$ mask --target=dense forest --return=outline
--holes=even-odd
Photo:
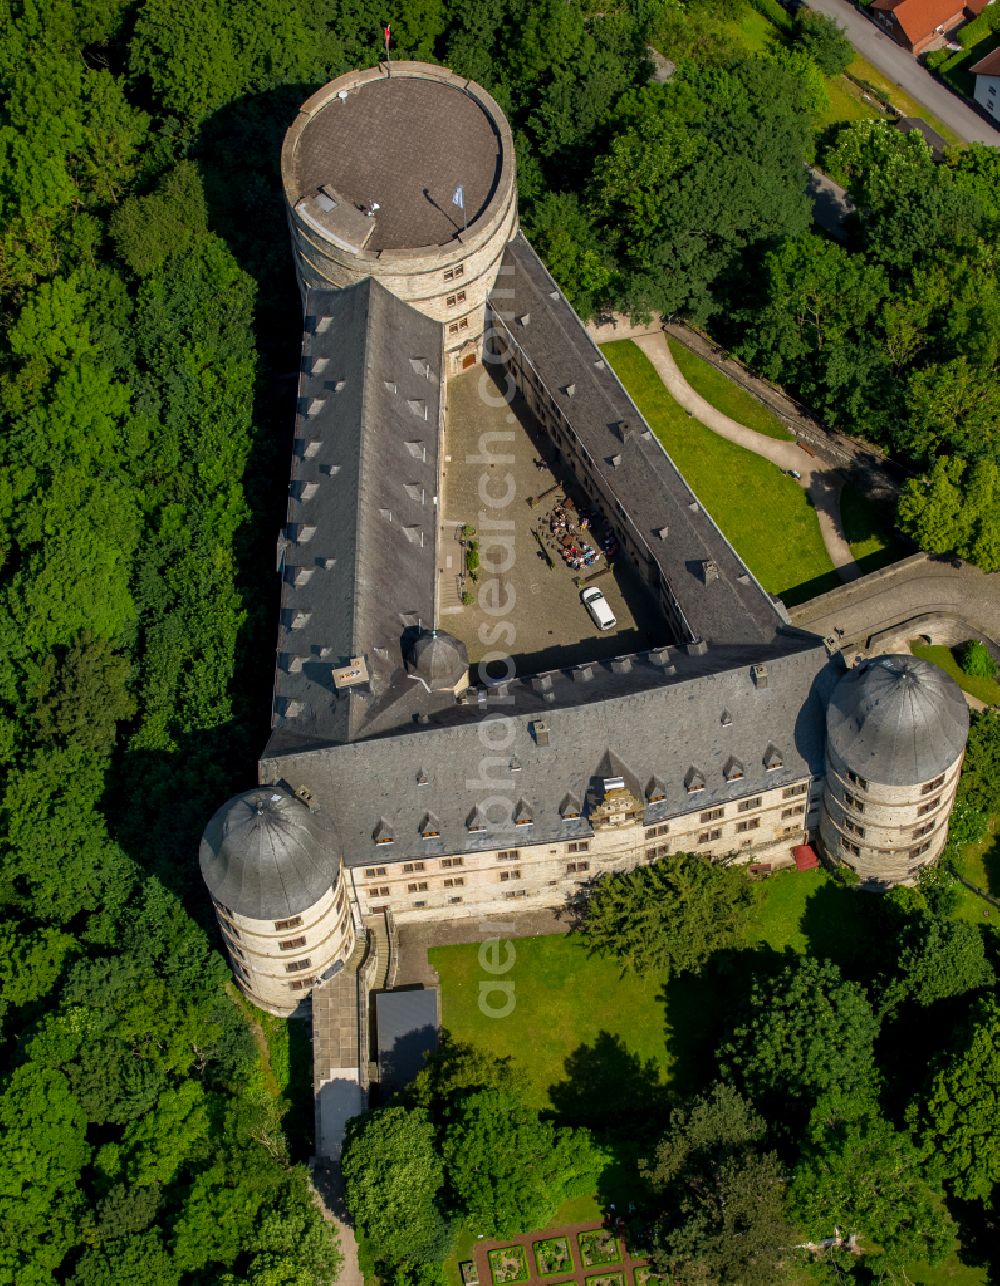
[[[848,181],[859,212],[849,245],[838,248],[810,233],[802,166],[815,155],[820,44],[806,32],[795,49],[748,56],[714,35],[709,0],[631,0],[614,10],[573,0],[410,0],[391,14],[366,0],[202,0],[5,0],[0,9],[0,751],[3,761],[0,855],[0,1149],[0,1282],[306,1285],[329,1281],[339,1253],[314,1201],[255,1027],[235,1000],[200,888],[195,857],[201,828],[220,800],[248,783],[266,731],[274,627],[273,540],[283,516],[300,322],[278,179],[279,143],[302,98],[334,74],[376,61],[386,19],[397,55],[441,60],[487,85],[509,113],[516,135],[524,225],[581,312],[606,304],[685,315],[710,326],[760,369],[786,382],[841,427],[870,436],[931,472],[905,499],[904,520],[929,549],[956,549],[990,567],[997,558],[997,153],[975,147],[934,167],[922,144],[883,127],[853,127],[821,141],[825,166]],[[679,57],[669,84],[648,84],[650,41]],[[546,1147],[566,1146],[589,1174],[586,1143],[543,1132]],[[439,1108],[430,1088],[422,1108],[432,1130]],[[479,1129],[487,1131],[497,1104],[483,1099]]]

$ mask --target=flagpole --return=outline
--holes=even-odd
[[[390,46],[390,26],[386,25],[384,29],[384,39],[386,56],[387,70],[387,78],[391,78],[391,63],[389,50]]]

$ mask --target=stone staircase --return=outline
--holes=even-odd
[[[388,984],[388,973],[390,961],[390,951],[388,931],[385,916],[381,914],[368,920],[366,924],[374,939],[374,947],[377,958],[377,964],[374,975],[373,990],[384,990]]]

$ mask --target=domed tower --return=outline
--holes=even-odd
[[[245,993],[258,1006],[282,1017],[291,1014],[308,994],[314,983],[329,975],[354,949],[354,928],[337,837],[324,819],[283,786],[268,786],[239,794],[221,807],[207,824],[200,847],[201,872],[210,892],[235,975]]]
[[[409,655],[409,668],[412,675],[422,680],[431,692],[450,691],[457,695],[469,686],[469,665],[466,645],[449,633],[442,630],[427,630],[420,633],[411,647]]]
[[[406,61],[392,64],[390,77],[384,67],[351,72],[327,84],[306,101],[285,137],[280,164],[300,288],[348,286],[370,276],[443,326],[447,372],[470,365],[481,355],[486,296],[493,287],[504,248],[517,231],[515,160],[511,130],[500,108],[483,88],[441,67]]]
[[[920,868],[936,860],[944,847],[969,727],[968,709],[958,685],[937,666],[910,656],[891,654],[859,666],[842,677],[834,690],[827,712],[826,783],[819,833],[825,850],[834,859],[851,866],[865,882],[883,887],[914,880]]]

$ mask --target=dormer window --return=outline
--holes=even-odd
[[[420,834],[423,839],[431,839],[440,837],[440,825],[434,814],[426,813],[420,824]]]
[[[727,782],[732,782],[741,780],[744,775],[744,769],[742,764],[734,757],[730,757],[727,761],[724,768],[724,775]]]
[[[466,820],[466,824],[467,830],[471,833],[478,833],[485,832],[487,828],[485,819],[477,806],[470,813]]]
[[[514,825],[520,827],[533,825],[533,815],[529,805],[524,800],[520,800],[517,805],[514,812]]]
[[[653,776],[648,784],[646,790],[646,796],[648,804],[656,804],[664,801],[666,797],[666,791],[663,782]]]
[[[380,818],[379,822],[373,834],[373,840],[376,845],[388,845],[394,843],[394,837],[391,826],[385,818]]]
[[[692,766],[689,769],[684,779],[685,788],[689,795],[701,792],[705,789],[705,779],[703,773],[699,770]]]
[[[425,771],[421,768],[417,773],[416,782],[417,786],[425,786],[429,783],[429,779]]]
[[[565,820],[573,820],[578,819],[581,815],[581,806],[578,800],[572,794],[567,794],[564,798],[560,806],[560,816]]]
[[[783,763],[782,755],[773,744],[769,744],[765,753],[763,761],[766,772],[773,771],[782,767]]]
[[[521,771],[522,767],[520,760],[516,755],[512,755],[509,762],[509,767],[511,772],[514,773]]]
[[[733,722],[731,714],[727,710],[723,710],[721,718],[721,724],[726,727],[731,726],[732,722]]]

